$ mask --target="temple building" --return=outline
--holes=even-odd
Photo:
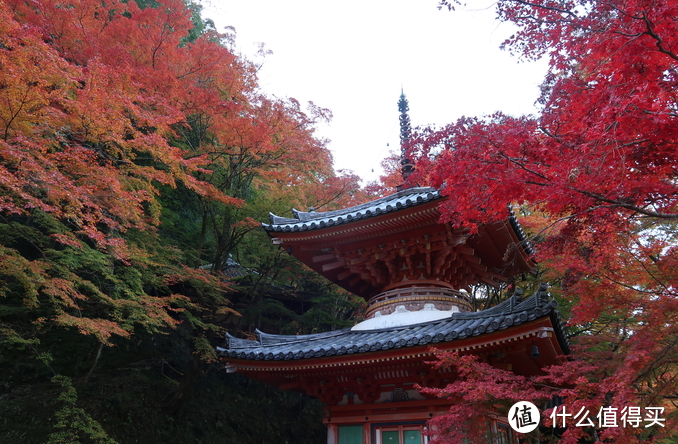
[[[488,221],[475,233],[440,222],[439,204],[445,199],[435,188],[403,187],[395,194],[343,210],[320,212],[293,212],[293,219],[271,215],[269,224],[263,224],[273,242],[331,281],[368,301],[364,320],[352,328],[309,335],[273,335],[256,331],[257,340],[246,340],[227,335],[225,348],[219,348],[228,372],[237,372],[285,390],[296,390],[317,398],[326,404],[324,421],[328,427],[328,444],[427,443],[425,432],[429,418],[445,413],[456,400],[425,397],[414,386],[443,387],[454,380],[454,374],[446,369],[434,369],[428,362],[434,359],[432,348],[472,353],[494,366],[524,375],[538,375],[543,367],[558,362],[569,349],[555,302],[550,299],[543,285],[536,294],[524,298],[519,289],[507,301],[485,311],[473,311],[469,293],[471,286],[481,283],[497,286],[533,269],[530,248],[515,217],[508,209],[506,220]],[[502,412],[488,412],[488,431],[497,443],[511,443],[513,435]],[[401,94],[401,145],[408,143],[409,117],[404,126],[402,115],[407,113],[407,102]],[[403,177],[411,172],[412,164],[403,154]]]

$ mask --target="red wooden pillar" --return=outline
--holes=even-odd
[[[327,444],[338,444],[338,429],[337,425],[333,424],[328,424],[327,429]]]

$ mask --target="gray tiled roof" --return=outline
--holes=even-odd
[[[517,325],[547,316],[551,317],[554,330],[564,352],[568,352],[569,344],[563,330],[563,324],[556,309],[557,303],[551,299],[546,291],[546,286],[542,285],[537,293],[523,301],[520,289],[506,301],[490,309],[479,312],[457,313],[443,320],[426,323],[374,330],[352,331],[348,329],[309,335],[271,335],[256,330],[258,340],[242,340],[226,334],[227,348],[217,348],[222,357],[255,360],[295,360],[326,356],[354,354],[451,341],[477,336]]]
[[[431,187],[413,187],[370,202],[340,210],[321,212],[303,212],[293,209],[294,218],[285,218],[269,213],[270,224],[262,224],[263,228],[270,232],[295,232],[313,230],[351,222],[380,215],[418,205],[423,203],[442,198],[442,194],[436,189]],[[509,205],[509,222],[525,251],[530,256],[533,252],[532,247],[518,221],[514,212]]]
[[[294,218],[286,218],[277,216],[273,214],[269,215],[271,224],[262,224],[267,231],[282,231],[289,232],[304,231],[327,227],[376,216],[431,201],[442,197],[438,190],[428,187],[415,187],[363,204],[335,211],[319,212],[301,212],[293,209]]]

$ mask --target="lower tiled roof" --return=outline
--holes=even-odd
[[[377,330],[355,331],[347,329],[309,335],[271,335],[256,330],[257,340],[245,340],[226,335],[227,346],[216,348],[223,357],[238,359],[287,361],[339,355],[348,355],[459,340],[466,338],[478,336],[525,323],[543,317],[550,316],[556,336],[564,352],[569,352],[569,344],[563,329],[563,323],[556,309],[558,304],[546,293],[546,286],[542,285],[534,295],[523,301],[520,288],[509,299],[494,307],[484,311],[467,313],[454,313],[451,317],[438,321]]]

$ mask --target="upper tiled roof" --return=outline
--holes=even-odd
[[[271,335],[256,330],[258,340],[242,340],[226,334],[227,348],[217,348],[222,357],[255,360],[275,360],[286,361],[338,355],[347,355],[458,340],[473,337],[514,326],[547,316],[551,317],[554,330],[563,351],[567,353],[569,344],[563,330],[563,324],[556,309],[557,303],[551,299],[546,291],[546,286],[542,285],[537,293],[527,299],[522,301],[520,289],[506,301],[490,309],[479,312],[457,313],[446,319],[432,322],[385,329],[361,331],[352,331],[348,329],[309,335]]]
[[[417,187],[407,189],[385,197],[363,204],[339,210],[323,212],[301,212],[293,209],[294,218],[286,218],[277,216],[271,213],[270,218],[271,224],[262,224],[267,231],[280,231],[289,232],[304,231],[333,226],[379,215],[413,206],[437,199],[442,197],[438,190],[428,187]]]
[[[270,232],[294,232],[305,231],[328,227],[368,218],[422,204],[443,197],[437,189],[430,187],[413,187],[370,202],[340,210],[321,212],[303,212],[293,209],[294,218],[286,218],[269,213],[270,224],[262,224],[263,228]],[[509,222],[517,236],[525,252],[530,256],[533,252],[532,247],[518,221],[514,212],[509,205]]]

